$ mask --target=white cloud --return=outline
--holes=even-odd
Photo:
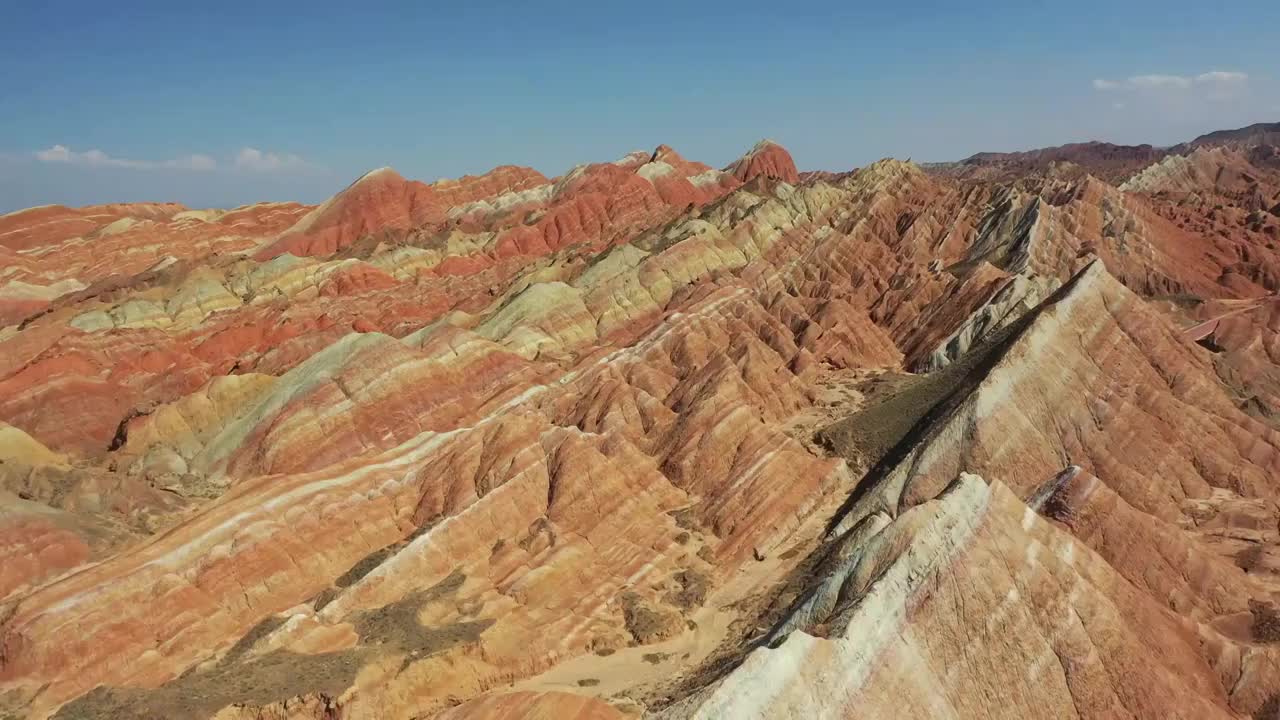
[[[250,147],[245,147],[240,150],[234,161],[235,168],[257,172],[275,172],[285,170],[310,169],[312,165],[298,155],[284,153],[266,152]]]
[[[224,166],[211,155],[198,153],[161,161],[139,160],[115,157],[97,149],[76,151],[62,144],[56,144],[46,149],[35,152],[34,157],[41,162],[92,167],[107,167],[140,170],[177,170],[203,172],[214,171]],[[269,173],[274,172],[309,172],[322,169],[295,154],[266,152],[250,147],[244,147],[230,160],[229,166],[242,171]]]
[[[176,169],[198,171],[208,171],[216,169],[217,161],[208,155],[196,154],[158,162],[113,157],[98,149],[91,149],[80,153],[60,144],[56,144],[49,148],[33,153],[38,161],[49,163],[57,163],[101,167],[113,167],[135,169]]]
[[[1247,82],[1248,76],[1246,73],[1233,71],[1209,71],[1196,76],[1195,81],[1202,84],[1242,84]]]
[[[35,155],[38,159],[44,162],[71,162],[73,153],[66,147],[61,145],[55,145],[48,149],[36,152]]]
[[[1131,87],[1156,89],[1163,88],[1189,88],[1194,81],[1190,78],[1173,75],[1150,74],[1130,77],[1127,82]]]
[[[1105,92],[1132,91],[1160,92],[1196,90],[1200,89],[1207,90],[1212,98],[1219,99],[1244,88],[1248,81],[1248,76],[1245,72],[1212,70],[1195,75],[1145,74],[1132,76],[1119,80],[1099,78],[1092,81],[1094,89]]]

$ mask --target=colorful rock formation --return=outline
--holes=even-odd
[[[1262,718],[1280,707],[1280,424],[1280,329],[1277,177],[1264,132],[1161,151],[1051,150],[928,170],[890,159],[847,173],[800,173],[783,147],[765,140],[722,172],[662,146],[549,178],[521,167],[427,185],[383,169],[367,174],[320,206],[262,205],[222,212],[153,205],[31,209],[0,220],[0,715],[67,718],[798,718],[850,716]]]

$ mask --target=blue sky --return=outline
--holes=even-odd
[[[666,142],[690,157],[722,166],[765,136],[783,143],[804,169],[847,169],[887,156],[928,160],[957,159],[981,150],[1014,150],[1089,139],[1170,144],[1209,130],[1280,119],[1280,63],[1275,48],[1280,2],[1237,0],[1226,13],[1205,2],[875,2],[666,2],[258,2],[182,3],[6,0],[0,42],[0,212],[37,204],[173,199],[194,206],[228,206],[259,200],[320,201],[368,168],[391,165],[407,176],[427,180],[481,172],[503,163],[530,165],[552,176],[581,161],[608,159]]]

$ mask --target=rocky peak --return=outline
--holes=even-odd
[[[787,150],[772,140],[765,139],[757,143],[751,150],[725,169],[740,181],[745,183],[761,175],[777,179],[794,184],[799,181],[799,175],[793,159]]]

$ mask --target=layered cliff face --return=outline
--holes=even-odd
[[[1159,158],[1120,188],[1092,175],[1021,171],[1013,182],[934,172],[889,159],[852,172],[800,174],[782,146],[765,141],[721,172],[664,146],[549,178],[520,167],[430,185],[374,170],[319,207],[259,206],[220,213],[158,205],[36,209],[0,218],[5,273],[0,367],[0,714],[35,717],[402,718],[848,717],[1266,717],[1280,706],[1280,548],[1280,435],[1273,415],[1280,393],[1270,221],[1231,225],[1272,177],[1233,146]]]

